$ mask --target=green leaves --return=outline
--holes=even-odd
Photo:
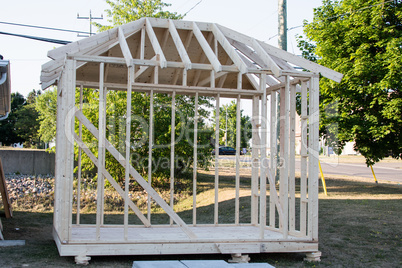
[[[372,164],[389,155],[398,158],[402,158],[402,108],[402,98],[401,94],[402,80],[402,3],[398,1],[386,2],[378,0],[365,1],[361,0],[348,0],[340,1],[324,0],[322,6],[315,10],[313,22],[305,25],[305,32],[308,39],[299,41],[299,46],[303,51],[303,56],[311,59],[313,52],[318,59],[318,63],[345,74],[341,84],[334,83],[326,79],[321,79],[320,88],[321,133],[331,132],[330,128],[326,130],[327,126],[334,123],[338,125],[338,131],[336,135],[339,144],[354,140],[356,149],[365,157],[367,164]],[[328,106],[337,103],[336,111],[328,112]]]
[[[98,23],[93,24],[98,27],[101,32],[109,29],[113,27],[125,24],[139,19],[145,17],[165,18],[170,19],[182,19],[183,16],[174,12],[164,11],[164,8],[170,6],[170,4],[165,3],[160,0],[114,0],[116,1],[107,0],[106,2],[110,5],[111,9],[104,10],[109,18],[108,21],[112,26],[102,25]]]

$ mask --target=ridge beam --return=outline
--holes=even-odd
[[[195,22],[193,22],[193,31],[194,35],[198,41],[206,56],[212,65],[214,69],[217,73],[222,71],[222,66],[215,54],[208,43],[200,30]]]
[[[185,47],[181,40],[180,36],[173,21],[171,20],[169,20],[169,31],[180,56],[180,57],[184,64],[186,69],[188,70],[191,69],[192,65],[191,61],[188,55]]]
[[[243,74],[248,72],[248,68],[239,55],[221,31],[217,26],[216,24],[213,24],[212,29],[212,31],[215,37],[221,45],[233,62],[238,68],[241,73]]]
[[[148,18],[144,18],[146,19],[146,31],[151,42],[153,48],[155,52],[155,54],[159,55],[160,67],[162,68],[166,68],[167,66],[167,62],[162,49],[160,45],[156,35]]]

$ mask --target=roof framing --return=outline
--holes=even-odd
[[[105,83],[126,85],[126,77],[120,75],[121,83],[118,79],[121,69],[135,66],[135,79],[141,83],[153,83],[153,75],[158,74],[158,84],[173,85],[180,84],[187,87],[206,86],[233,89],[241,87],[247,90],[260,90],[260,79],[256,79],[254,75],[265,74],[266,88],[272,87],[277,88],[279,84],[283,83],[286,76],[295,79],[319,73],[323,76],[340,83],[343,75],[330,69],[309,61],[260,41],[217,24],[209,23],[149,18],[143,18],[138,20],[109,30],[53,50],[49,51],[48,55],[52,60],[42,66],[41,80],[43,89],[57,83],[64,65],[65,57],[76,57],[77,63],[75,68],[85,74],[85,78],[78,75],[77,80],[89,85],[96,81],[98,76],[97,69],[89,62],[106,62],[108,74],[105,78]],[[294,67],[300,67],[308,71],[299,71]],[[150,72],[156,68],[162,68],[159,72]],[[246,75],[247,79],[242,79],[242,75]],[[124,66],[120,66],[121,61]]]

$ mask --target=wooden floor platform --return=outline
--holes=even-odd
[[[288,236],[287,239],[283,239],[283,235],[279,232],[265,229],[264,234],[264,238],[260,238],[260,228],[257,226],[207,226],[188,227],[196,235],[197,239],[189,239],[182,229],[176,226],[155,226],[147,228],[141,227],[128,227],[128,233],[127,240],[124,239],[124,228],[109,226],[100,228],[100,236],[97,240],[96,233],[96,227],[78,226],[73,226],[72,230],[70,243],[98,243],[99,241],[110,243],[128,242],[133,243],[168,243],[193,242],[226,242],[249,241],[307,241],[307,238],[292,236]]]

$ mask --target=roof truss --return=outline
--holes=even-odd
[[[216,24],[151,18],[144,18],[53,50],[48,52],[48,56],[53,60],[43,65],[41,74],[42,88],[55,84],[59,78],[66,56],[81,56],[81,61],[77,61],[76,68],[80,70],[76,79],[91,84],[99,77],[98,69],[92,63],[97,59],[106,62],[106,69],[105,83],[121,84],[125,85],[127,71],[123,71],[124,68],[135,66],[135,82],[144,83],[152,83],[157,80],[160,84],[189,86],[207,86],[211,87],[260,90],[260,80],[254,77],[266,74],[264,81],[266,88],[276,87],[283,82],[285,76],[290,76],[292,80],[301,77],[308,77],[318,73],[337,82],[342,79],[342,74],[306,60],[245,35]],[[311,73],[296,70],[295,66],[302,67]],[[110,62],[105,61],[104,57],[110,57]],[[88,61],[83,61],[86,56]],[[242,79],[245,74],[247,79]],[[125,63],[121,67],[120,62]]]

